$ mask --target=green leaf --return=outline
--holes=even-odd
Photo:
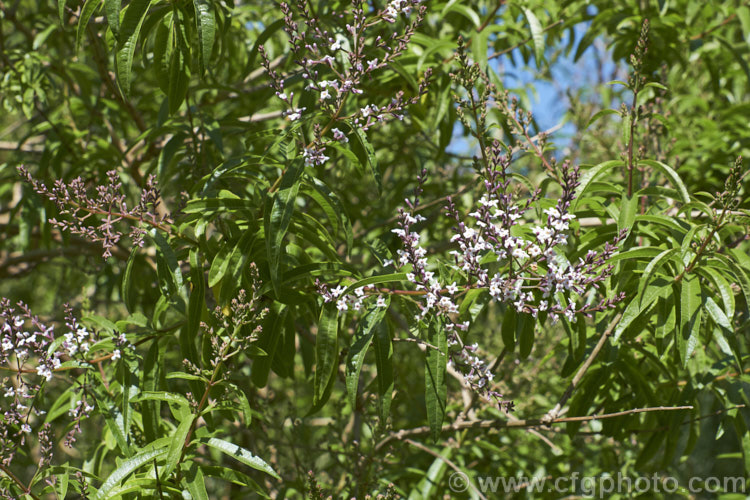
[[[379,168],[376,155],[373,147],[368,140],[365,132],[359,128],[353,128],[355,135],[363,149],[366,160],[360,158],[360,162],[364,165],[367,164],[372,174],[376,184],[378,197],[381,195],[383,186],[382,185],[382,177]]]
[[[209,500],[209,497],[206,488],[203,472],[197,461],[192,460],[187,464],[183,464],[184,480],[185,485],[193,500]]]
[[[190,403],[185,397],[180,394],[164,391],[142,391],[137,397],[133,399],[133,402],[150,401],[161,401],[176,404],[179,406],[186,408],[190,408]]]
[[[167,452],[166,445],[160,448],[144,451],[123,462],[107,479],[98,490],[94,496],[94,500],[109,498],[108,493],[124,479],[130,474],[144,465],[159,457]]]
[[[664,163],[653,160],[644,159],[638,161],[639,166],[642,165],[647,165],[663,173],[668,178],[670,182],[678,191],[681,197],[681,201],[684,203],[690,203],[690,195],[684,183],[677,173],[670,167]]]
[[[649,309],[659,297],[663,298],[669,295],[672,291],[671,283],[661,279],[657,279],[644,289],[643,293],[640,293],[629,302],[613,334],[613,342],[617,342],[622,334],[631,323],[642,313]]]
[[[95,11],[101,4],[100,0],[86,0],[81,11],[77,27],[77,32],[75,48],[76,53],[79,52],[86,28],[89,22],[91,17]],[[64,3],[64,0],[60,0]]]
[[[518,339],[519,349],[519,359],[526,359],[530,354],[532,350],[535,338],[535,320],[531,315],[524,313],[517,315],[516,326],[516,334]]]
[[[686,274],[683,278],[681,284],[681,300],[680,329],[677,339],[677,343],[680,356],[683,366],[687,366],[690,357],[694,351],[697,345],[701,321],[701,289],[700,280],[698,276],[694,274]]]
[[[517,312],[512,306],[509,306],[503,316],[501,328],[501,338],[506,349],[511,353],[515,347],[516,340]]]
[[[195,12],[196,25],[201,49],[200,54],[200,58],[201,70],[204,71],[211,59],[211,54],[215,36],[216,26],[213,5],[211,0],[193,0]]]
[[[190,430],[195,416],[190,413],[179,425],[171,435],[171,441],[166,458],[166,462],[158,472],[162,480],[168,479],[178,464],[178,462],[182,456],[183,449],[185,446],[185,441]]]
[[[220,246],[218,253],[215,255],[208,273],[208,284],[209,288],[215,287],[222,279],[226,273],[230,262],[230,255],[234,247],[227,242],[223,242]]]
[[[309,192],[311,196],[325,212],[332,224],[341,223],[334,229],[337,231],[343,231],[346,239],[347,251],[351,251],[353,240],[353,236],[351,224],[345,208],[336,194],[322,181],[312,176],[309,183],[312,189]]]
[[[189,256],[190,264],[191,288],[188,304],[188,314],[187,323],[185,329],[179,337],[181,353],[184,359],[187,359],[194,363],[198,363],[198,355],[195,343],[203,313],[206,308],[205,301],[205,278],[201,260],[197,249],[192,249]]]
[[[135,49],[139,36],[141,27],[153,0],[131,0],[127,7],[125,8],[118,41],[116,45],[115,64],[117,80],[123,95],[128,96],[130,91],[131,69]]]
[[[165,296],[169,296],[183,289],[183,279],[179,264],[173,249],[157,229],[153,229],[149,232],[157,246],[157,272],[162,290],[162,292]]]
[[[338,325],[339,321],[338,314],[338,310],[335,302],[331,302],[324,305],[321,311],[316,338],[316,367],[314,379],[314,406],[323,399],[324,394],[331,378],[335,375],[338,364]]]
[[[724,312],[714,301],[711,297],[706,297],[705,304],[706,309],[713,320],[713,321],[723,329],[731,333],[733,330],[731,322]],[[717,343],[723,353],[729,356],[733,355],[732,349],[723,335],[720,330],[715,330],[714,333]]]
[[[264,214],[264,228],[266,245],[272,284],[277,294],[279,290],[279,266],[281,255],[283,250],[282,243],[288,229],[295,207],[295,203],[300,184],[299,180],[303,170],[301,162],[297,160],[291,163],[282,178],[279,190],[266,198]]]
[[[360,280],[348,286],[343,293],[344,296],[351,293],[357,289],[366,286],[391,282],[404,281],[406,280],[406,273],[395,273],[391,274],[374,276]]]
[[[632,229],[639,205],[640,198],[637,196],[628,197],[626,193],[623,193],[620,206],[620,212],[618,220],[618,230],[624,230],[622,229],[632,230]]]
[[[610,263],[614,263],[622,260],[639,259],[646,259],[660,255],[662,253],[662,249],[658,247],[637,247],[617,254],[611,257],[608,261]]]
[[[620,114],[620,110],[610,109],[602,109],[594,114],[589,120],[585,128],[589,128],[593,124],[602,117],[613,114]]]
[[[57,4],[58,8],[58,13],[60,24],[64,25],[65,21],[64,20],[64,15],[66,3],[66,0],[58,0]]]
[[[377,370],[378,401],[377,406],[381,428],[385,426],[389,417],[394,385],[392,357],[393,353],[392,341],[387,323],[383,321],[377,324],[374,335],[374,347]]]
[[[459,0],[450,0],[442,10],[441,17],[450,12],[455,12],[465,17],[472,22],[475,28],[479,28],[481,24],[481,21],[478,14],[473,10],[467,6],[460,3]]]
[[[105,14],[108,24],[112,32],[115,36],[116,40],[119,36],[119,24],[120,20],[121,0],[104,0]]]
[[[174,16],[174,35],[175,45],[172,50],[169,65],[169,73],[167,89],[168,103],[168,107],[170,115],[176,114],[186,97],[189,81],[189,71],[190,49],[187,40],[187,35],[184,31],[180,16]]]
[[[253,361],[251,376],[253,383],[258,387],[264,387],[267,383],[273,360],[278,344],[282,336],[282,328],[284,325],[289,308],[285,305],[279,305],[278,313],[271,313],[268,318],[269,326],[264,326],[264,330],[258,342],[258,347],[268,353],[268,356],[258,358]]]
[[[199,439],[201,443],[207,445],[224,453],[249,466],[254,469],[268,474],[276,479],[281,480],[280,476],[264,461],[260,458],[254,455],[248,450],[230,442],[220,439],[214,437],[206,439]]]
[[[427,342],[433,346],[426,349],[425,378],[425,395],[427,414],[432,437],[435,442],[439,439],[446,410],[447,388],[446,374],[447,370],[447,334],[445,328],[432,321],[427,330]]]
[[[544,56],[544,39],[542,26],[535,14],[529,9],[524,7],[523,12],[529,23],[535,52],[535,59],[538,67],[541,67]]]
[[[386,307],[379,307],[374,304],[367,310],[364,316],[361,320],[352,345],[349,350],[345,367],[346,381],[346,385],[350,403],[353,409],[356,409],[356,404],[358,385],[361,368],[365,358],[368,349],[374,335],[374,329],[382,320],[388,308],[390,297],[386,295]]]
[[[671,248],[661,252],[653,259],[649,263],[646,267],[639,281],[638,294],[641,297],[645,288],[651,281],[652,275],[657,271],[671,258],[680,252],[678,248]]]
[[[626,164],[620,160],[610,160],[601,163],[589,169],[581,176],[580,183],[577,189],[576,198],[577,198],[574,202],[574,210],[576,208],[588,186],[598,177],[604,174],[609,170],[617,168],[623,168]]]
[[[730,321],[725,313],[715,302],[711,297],[706,297],[705,304],[706,309],[713,320],[716,324],[725,329],[731,332],[733,329]]]
[[[158,338],[151,344],[145,358],[141,384],[142,392],[155,392],[163,373],[164,354],[166,346],[166,342],[160,342]],[[144,435],[148,442],[154,441],[159,434],[160,418],[160,406],[159,402],[151,401],[145,401],[141,406],[141,412]]]

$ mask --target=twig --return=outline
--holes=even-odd
[[[557,418],[561,409],[566,403],[581,380],[606,342],[609,336],[613,333],[614,329],[622,317],[622,313],[618,313],[612,320],[607,327],[598,342],[585,361],[581,366],[571,381],[568,387],[554,408],[545,415],[544,419],[551,421]]]
[[[0,464],[0,470],[4,473],[23,490],[24,494],[31,496],[35,500],[40,500],[39,497],[34,494],[30,491],[30,487],[28,487],[4,465]]]
[[[547,422],[542,418],[510,421],[504,420],[480,420],[458,421],[442,426],[442,433],[467,429],[489,429],[545,427],[555,424],[574,422],[585,422],[612,418],[641,413],[660,411],[671,411],[692,410],[694,406],[678,406],[674,407],[660,406],[631,409],[618,412],[597,415],[557,418]],[[429,426],[420,427],[392,432],[375,446],[375,451],[379,450],[392,440],[404,440],[411,436],[430,434],[431,430]]]
[[[530,36],[517,44],[501,51],[496,52],[488,56],[488,60],[490,60],[508,53],[524,45],[532,40],[532,37]],[[543,33],[562,23],[562,20],[558,20],[544,28],[541,33]]]

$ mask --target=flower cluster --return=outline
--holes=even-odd
[[[376,297],[376,307],[386,307],[387,303],[385,297],[377,292],[375,285],[368,285],[354,289],[350,294],[345,293],[346,287],[339,285],[331,290],[326,284],[316,279],[315,283],[318,293],[322,296],[325,303],[336,301],[338,312],[343,313],[351,309],[352,310],[358,312],[363,309],[366,300],[372,297]]]
[[[65,332],[62,336],[55,336],[55,327],[41,322],[22,301],[14,306],[4,297],[0,302],[0,364],[15,375],[3,379],[0,427],[0,459],[6,467],[12,462],[18,445],[23,443],[32,432],[35,425],[45,412],[34,406],[45,385],[53,380],[56,373],[66,373],[63,364],[72,360],[80,367],[89,366],[91,347],[100,340],[99,335],[90,331],[75,319],[71,308],[66,305]],[[73,425],[64,442],[65,446],[71,446],[80,430],[80,422],[92,414],[94,407],[82,385],[75,392],[83,394],[72,403],[69,412]],[[48,426],[41,426],[37,433],[41,449],[49,451],[49,456],[42,455],[43,462],[48,463],[51,458],[51,431]],[[116,349],[111,353],[97,359],[118,359],[123,348],[133,348],[124,335],[115,332],[113,339]]]
[[[56,203],[61,215],[69,215],[71,220],[48,219],[52,224],[73,234],[80,235],[94,242],[101,242],[104,250],[103,255],[105,259],[112,255],[112,251],[124,235],[115,225],[124,220],[142,223],[130,228],[129,236],[134,244],[142,247],[146,231],[142,226],[143,222],[157,227],[167,219],[156,214],[160,194],[156,186],[155,176],[149,176],[142,191],[139,203],[132,208],[128,207],[125,196],[122,192],[122,184],[115,169],[107,172],[107,184],[96,186],[96,196],[90,196],[85,182],[80,176],[67,183],[57,179],[52,188],[33,178],[26,168],[22,166],[17,168],[23,179],[31,185],[35,192]]]
[[[354,97],[362,94],[361,85],[378,70],[386,67],[405,51],[417,27],[424,19],[425,7],[420,5],[421,0],[392,0],[383,11],[365,13],[366,4],[361,0],[354,0],[350,13],[331,13],[337,17],[349,17],[351,21],[342,32],[334,33],[321,27],[319,18],[311,14],[305,2],[298,2],[296,9],[304,20],[304,28],[295,21],[291,6],[283,1],[281,7],[295,62],[302,70],[306,90],[317,94],[318,107],[326,117],[327,125],[313,124],[313,142],[303,146],[305,165],[321,165],[328,161],[326,147],[335,142],[348,142],[345,133],[333,126],[338,122],[346,122],[350,128],[358,128],[366,131],[374,124],[392,118],[403,119],[403,109],[417,101],[426,91],[430,73],[428,69],[415,95],[407,99],[401,91],[383,104],[358,104]],[[277,97],[285,103],[284,116],[293,121],[300,120],[307,109],[294,104],[294,93],[285,91],[284,79],[272,69],[263,47],[260,47],[261,58]],[[403,33],[380,34],[370,33],[385,24],[393,24],[401,14],[408,17],[416,9],[415,17],[404,29]],[[368,37],[374,41],[366,43]],[[334,138],[326,137],[329,132]]]
[[[576,217],[569,211],[579,182],[579,170],[564,162],[559,169],[561,195],[554,205],[543,210],[543,222],[539,224],[530,223],[528,214],[534,207],[540,210],[548,203],[540,198],[540,190],[534,191],[520,201],[510,187],[510,157],[498,141],[483,152],[486,160],[483,176],[483,193],[474,209],[464,219],[453,201],[449,197],[445,214],[456,222],[451,240],[459,249],[451,251],[455,279],[464,283],[460,286],[452,279],[443,283],[429,263],[426,248],[421,245],[420,235],[415,226],[426,219],[418,213],[421,193],[426,171],[421,172],[414,198],[405,200],[407,207],[399,210],[398,227],[392,230],[402,242],[395,265],[400,269],[406,269],[406,279],[414,285],[419,310],[414,319],[419,323],[436,317],[446,330],[449,349],[449,363],[462,373],[467,384],[480,395],[508,410],[513,403],[502,399],[502,395],[492,389],[493,375],[488,364],[477,355],[478,345],[465,345],[461,334],[469,329],[469,321],[459,321],[458,297],[466,290],[473,288],[486,289],[493,301],[505,304],[519,313],[548,317],[555,323],[561,316],[574,323],[578,315],[590,316],[595,312],[614,307],[623,297],[619,295],[595,303],[592,291],[611,274],[612,266],[607,264],[627,232],[621,232],[599,252],[590,250],[575,263],[569,262],[562,250],[568,243],[570,224]],[[332,290],[318,283],[318,289],[325,302],[336,300],[339,311],[360,310],[365,299],[376,294],[384,306],[386,301],[374,290],[363,287],[348,293],[340,286]]]
[[[479,200],[477,209],[468,215],[474,221],[470,225],[463,221],[454,203],[449,199],[446,214],[456,221],[455,233],[451,241],[458,243],[459,249],[452,251],[456,266],[466,274],[468,281],[487,288],[493,300],[509,304],[518,312],[535,316],[545,312],[554,323],[562,314],[569,321],[574,322],[578,313],[589,316],[594,312],[612,307],[621,297],[605,300],[597,304],[577,304],[575,299],[582,299],[586,292],[608,277],[613,267],[606,264],[616,250],[618,244],[626,235],[625,230],[606,244],[601,252],[589,251],[575,263],[570,263],[558,249],[567,244],[569,224],[576,217],[568,211],[575,196],[575,189],[579,184],[579,170],[564,162],[560,168],[562,194],[554,206],[543,211],[547,220],[541,225],[520,224],[526,214],[539,199],[539,191],[534,192],[521,203],[516,203],[509,187],[510,183],[508,171],[510,159],[497,141],[485,151],[488,161],[484,174],[485,193]],[[491,274],[488,269],[488,255],[494,255],[493,264],[501,263],[499,270]]]

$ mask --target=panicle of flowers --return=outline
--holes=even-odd
[[[214,322],[219,327],[216,331],[214,327],[202,322],[201,327],[209,334],[214,355],[211,360],[212,369],[245,349],[252,343],[256,341],[262,330],[261,322],[268,312],[268,308],[261,306],[262,297],[260,277],[255,263],[251,263],[249,267],[251,286],[249,294],[244,288],[239,291],[237,297],[232,299],[227,309],[217,305],[213,312]],[[247,333],[241,331],[247,324],[253,328]],[[189,361],[185,360],[189,369],[198,370]]]
[[[568,262],[559,248],[567,245],[570,222],[576,217],[568,211],[581,177],[578,168],[571,168],[567,161],[560,168],[562,193],[555,205],[544,210],[545,219],[543,224],[521,224],[525,215],[539,200],[538,189],[519,203],[510,189],[508,171],[510,159],[499,142],[495,141],[485,152],[488,161],[484,173],[484,193],[478,202],[478,207],[468,215],[469,219],[464,221],[452,200],[448,200],[447,215],[456,221],[452,241],[457,242],[459,249],[451,251],[457,267],[466,274],[468,281],[487,288],[494,301],[505,303],[519,312],[536,316],[544,311],[554,323],[562,315],[574,323],[577,314],[583,314],[590,317],[594,312],[612,307],[621,297],[605,300],[595,305],[575,302],[610,275],[612,267],[606,263],[616,250],[618,244],[626,235],[626,231],[621,232],[599,252],[589,251],[575,263]],[[494,261],[502,265],[494,274],[479,262],[485,262],[487,254],[494,254]]]
[[[332,289],[326,284],[316,278],[315,284],[317,291],[324,301],[324,303],[335,302],[338,310],[340,314],[352,310],[356,312],[362,311],[368,299],[374,298],[376,307],[386,307],[387,303],[385,297],[379,293],[374,285],[367,285],[356,288],[349,293],[345,293],[347,287],[341,284]]]
[[[469,327],[469,321],[457,322],[459,308],[456,301],[459,289],[455,282],[448,284],[442,284],[433,271],[428,270],[427,250],[420,245],[420,234],[411,228],[416,224],[426,219],[417,213],[424,182],[426,178],[426,169],[422,169],[418,177],[418,181],[413,200],[405,199],[408,210],[399,209],[398,228],[391,230],[401,239],[403,248],[396,251],[399,257],[396,264],[398,268],[410,266],[411,270],[407,275],[407,280],[414,283],[416,290],[424,292],[418,305],[420,312],[414,319],[419,322],[427,320],[429,315],[437,318],[445,327],[447,333],[448,353],[448,365],[454,367],[462,374],[467,385],[488,402],[496,404],[499,409],[511,410],[514,402],[503,400],[503,395],[493,388],[492,383],[494,376],[488,364],[477,355],[478,345],[465,345],[459,332],[466,332]]]
[[[31,435],[39,417],[46,412],[33,406],[45,385],[51,382],[55,373],[63,369],[62,362],[75,360],[82,369],[90,365],[87,361],[92,357],[91,346],[101,339],[99,334],[92,332],[78,322],[71,307],[65,305],[65,324],[67,332],[60,337],[52,326],[43,324],[22,301],[14,306],[5,297],[0,302],[0,363],[15,374],[4,378],[0,403],[2,414],[0,421],[0,458],[7,467],[12,461],[18,444],[23,442]],[[81,430],[80,422],[90,416],[94,409],[87,394],[84,383],[74,388],[74,394],[83,394],[73,402],[69,414],[73,421],[73,426],[63,442],[70,447]],[[43,426],[37,432],[43,459],[47,464],[51,458],[51,449],[48,445],[52,438],[50,429]],[[122,349],[134,349],[125,336],[114,331],[113,340],[115,348],[112,353],[98,359],[118,359]]]
[[[123,233],[119,228],[121,222],[128,221],[139,223],[130,228],[129,236],[133,244],[142,247],[144,243],[143,239],[146,233],[143,224],[159,227],[168,219],[157,214],[160,193],[156,185],[155,175],[149,176],[143,189],[138,203],[131,208],[127,205],[126,197],[122,192],[122,184],[115,169],[108,171],[106,184],[96,186],[94,195],[90,195],[86,182],[80,176],[67,183],[58,179],[51,188],[34,178],[25,167],[19,166],[18,170],[23,179],[30,184],[34,191],[55,203],[61,214],[69,216],[66,220],[49,219],[49,222],[63,230],[83,237],[94,242],[101,242],[104,250],[103,255],[105,259],[112,255],[112,250],[122,239]]]
[[[354,127],[365,131],[374,124],[392,118],[403,119],[403,111],[407,106],[416,102],[426,92],[431,71],[427,70],[414,97],[405,98],[403,91],[398,92],[387,102],[381,104],[369,103],[358,103],[354,97],[362,94],[361,84],[372,77],[374,72],[387,66],[405,51],[416,29],[423,20],[426,8],[421,5],[421,0],[393,0],[381,11],[364,12],[368,5],[361,0],[354,0],[348,12],[330,12],[331,19],[346,19],[345,27],[335,32],[323,27],[319,16],[310,12],[305,1],[297,1],[294,9],[303,20],[302,24],[296,22],[292,7],[286,2],[281,3],[286,32],[290,39],[291,50],[306,82],[305,90],[317,93],[318,107],[326,117],[327,125],[313,124],[313,141],[303,147],[305,163],[309,166],[321,165],[328,161],[326,147],[335,142],[347,142],[346,134],[333,125],[340,121],[347,121]],[[286,90],[284,80],[273,68],[262,45],[259,49],[262,63],[268,74],[276,96],[284,102],[286,109],[283,114],[292,122],[300,119],[308,109],[294,105],[294,93]],[[395,22],[400,15],[409,18],[413,11],[417,12],[400,33],[382,28]]]

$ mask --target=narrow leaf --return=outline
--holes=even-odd
[[[686,274],[682,280],[681,287],[681,301],[680,330],[677,337],[677,341],[680,357],[684,366],[686,366],[690,357],[696,348],[701,321],[701,289],[699,277],[694,274]]]
[[[374,335],[374,328],[382,321],[388,306],[382,307],[373,304],[365,314],[361,321],[348,355],[345,367],[347,391],[352,408],[356,408],[356,400],[360,373],[366,354]],[[390,297],[387,295],[386,301],[390,302]]]
[[[213,7],[211,0],[193,0],[195,12],[196,24],[201,49],[200,56],[201,70],[204,72],[211,58],[211,54],[215,36],[216,26]]]
[[[536,15],[528,8],[523,8],[524,15],[529,23],[535,52],[535,59],[539,68],[541,66],[544,56],[544,44],[543,29]]]
[[[200,442],[220,451],[255,469],[268,474],[277,479],[281,479],[279,475],[262,459],[254,455],[248,450],[230,442],[216,438],[211,438],[207,439],[201,439]]]
[[[316,337],[316,367],[314,379],[314,405],[321,400],[331,378],[335,374],[338,363],[338,310],[334,301],[323,305],[318,325],[318,329]]]
[[[433,346],[426,349],[425,377],[425,395],[427,414],[432,438],[436,442],[439,438],[446,410],[447,388],[446,374],[447,370],[447,335],[445,329],[437,325],[433,322],[428,326],[427,335],[427,342]]]
[[[94,500],[109,498],[108,493],[126,477],[133,472],[145,464],[149,463],[154,459],[166,453],[167,449],[166,445],[160,448],[144,451],[123,462],[107,479],[98,490],[94,496]]]
[[[141,27],[152,1],[153,0],[132,0],[125,9],[120,28],[119,40],[116,46],[115,64],[116,70],[117,80],[123,95],[128,96],[130,91],[131,70],[133,58]]]

